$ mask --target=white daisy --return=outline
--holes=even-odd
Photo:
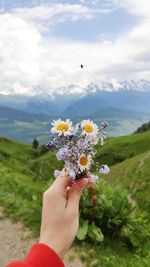
[[[87,120],[83,120],[81,123],[82,130],[82,134],[91,135],[97,135],[98,133],[98,126],[94,123],[92,122],[94,121]]]
[[[70,120],[71,119],[66,119],[68,120],[64,121],[60,119],[56,120],[55,120],[51,123],[53,126],[53,128],[51,130],[52,134],[57,133],[60,137],[63,133],[66,136],[71,134],[73,130],[72,123]]]
[[[92,159],[91,155],[87,155],[87,157],[85,154],[81,154],[78,161],[78,165],[81,171],[83,171],[87,169],[88,170],[89,170],[92,163]]]

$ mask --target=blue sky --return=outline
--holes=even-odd
[[[106,38],[112,40],[114,40],[119,36],[124,33],[129,31],[138,21],[139,19],[135,16],[126,13],[123,9],[119,8],[109,13],[105,13],[97,14],[93,19],[80,21],[75,21],[77,22],[71,21],[69,24],[67,21],[60,25],[57,25],[55,29],[54,34],[58,35],[62,37],[67,38],[74,40],[88,41],[91,42],[99,40]]]
[[[74,84],[83,87],[92,81],[96,82],[99,80],[113,80],[142,79],[149,79],[150,69],[150,63],[147,59],[150,51],[149,45],[150,41],[150,3],[146,0],[76,0],[69,1],[61,0],[27,0],[1,0],[0,3],[0,56],[1,60],[0,65],[0,81],[1,85],[0,92],[3,93],[17,92],[23,94],[38,94],[38,85],[51,95],[56,88]],[[78,67],[81,63],[87,65],[83,73]]]
[[[123,33],[130,30],[139,21],[138,17],[128,13],[126,10],[120,7],[118,1],[108,0],[92,1],[84,0],[78,1],[74,0],[63,1],[65,0],[54,1],[46,0],[46,1],[18,0],[14,1],[10,0],[5,0],[1,5],[5,12],[10,12],[16,8],[23,8],[27,7],[31,8],[40,5],[49,5],[61,3],[62,4],[78,5],[82,4],[84,6],[96,10],[101,8],[102,12],[95,13],[95,15],[90,19],[82,19],[75,21],[67,20],[62,23],[58,23],[53,30],[53,34],[56,36],[73,40],[85,41],[94,41],[106,38],[113,40],[118,36]]]

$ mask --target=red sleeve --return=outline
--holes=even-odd
[[[16,261],[9,264],[5,267],[65,267],[65,266],[61,259],[56,253],[56,252],[46,245],[41,243],[33,245],[29,253],[26,258],[22,261]]]

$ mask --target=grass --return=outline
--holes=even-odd
[[[5,208],[5,213],[15,220],[20,220],[27,226],[31,228],[37,232],[39,230],[41,213],[42,195],[44,191],[53,181],[53,172],[55,167],[57,168],[61,167],[59,162],[56,161],[54,153],[53,152],[49,158],[49,155],[44,155],[39,158],[37,158],[35,154],[35,150],[29,145],[23,144],[19,142],[9,140],[6,138],[0,138],[0,202]]]
[[[150,196],[150,149],[149,151],[136,156],[130,159],[128,159],[112,167],[111,170],[110,174],[108,176],[107,180],[110,185],[115,188],[115,187],[126,188],[128,191],[132,200],[133,201],[138,202],[139,207],[142,209],[147,211],[150,216],[150,200],[149,202]]]
[[[100,163],[104,164],[105,163],[110,165],[110,166],[118,163],[142,153],[147,151],[150,150],[150,131],[148,131],[140,134],[118,137],[114,137],[108,138],[106,144],[102,147],[98,146],[97,149],[97,159]]]
[[[8,138],[0,138],[0,204],[5,207],[5,214],[16,221],[22,221],[24,225],[33,230],[35,234],[39,233],[41,217],[42,196],[44,191],[53,181],[53,173],[54,169],[62,169],[62,164],[56,160],[55,153],[47,153],[39,157],[37,157],[34,149],[29,145],[7,139]],[[150,158],[149,154],[150,148],[150,132],[146,132],[139,134],[114,138],[109,138],[105,146],[103,147],[98,146],[97,160],[103,163],[108,163],[112,165],[111,172],[107,177],[107,182],[114,188],[118,187],[129,192],[129,197],[143,210],[150,214],[150,195],[149,191],[150,185],[150,174],[149,170],[150,162]],[[84,242],[77,243],[76,248],[83,261],[85,261],[88,267],[146,267],[150,266],[150,253],[142,254],[131,250],[118,241],[111,238],[106,238],[103,243],[99,244],[93,243],[89,244]],[[110,199],[108,202],[108,207],[113,204]],[[100,188],[98,184],[97,189],[99,194],[101,194]]]
[[[138,267],[149,267],[150,261],[150,253],[147,255],[141,255],[128,250],[124,247],[118,241],[112,240],[112,242],[109,241],[111,240],[106,240],[104,243],[98,246],[94,244],[93,245],[89,244],[83,244],[79,247],[75,247],[82,261],[85,262],[87,267]]]

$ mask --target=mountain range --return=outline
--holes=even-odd
[[[20,95],[16,93],[7,95],[1,94],[0,97],[0,106],[5,106],[22,110],[33,113],[49,114],[47,115],[52,116],[61,116],[68,117],[85,116],[97,111],[97,110],[109,107],[131,109],[131,110],[140,111],[150,112],[150,82],[145,80],[141,80],[137,82],[133,81],[117,82],[102,82],[100,81],[96,83],[92,82],[85,87],[80,87],[76,85],[72,85],[57,89],[53,95],[47,95],[43,94],[41,89],[39,95],[32,96],[28,95],[29,96]]]
[[[36,114],[25,111],[20,110],[13,108],[8,107],[0,106],[0,121],[2,124],[2,122],[7,124],[11,123],[11,124],[16,122],[17,121],[23,122],[27,122],[31,123],[37,121],[49,121],[47,120],[51,117],[45,114]]]
[[[12,108],[0,106],[0,136],[4,136],[10,138],[20,140],[26,142],[31,143],[35,137],[41,142],[39,143],[44,143],[48,141],[50,133],[51,123],[53,119],[58,117],[52,117],[46,114],[36,114]],[[100,109],[95,112],[90,114],[87,116],[73,117],[72,119],[74,123],[88,118],[92,120],[98,124],[102,121],[107,121],[109,125],[107,131],[109,136],[113,136],[130,134],[134,132],[140,125],[150,120],[150,113],[146,112],[135,111],[127,109],[109,107],[107,108]]]
[[[109,135],[121,135],[130,134],[133,132],[142,124],[150,121],[150,82],[142,80],[138,82],[131,81],[129,82],[105,82],[89,83],[86,87],[82,88],[76,85],[72,85],[57,89],[54,95],[42,95],[28,96],[20,95],[18,94],[0,95],[0,135],[24,141],[31,143],[34,137],[37,137],[41,142],[45,142],[48,140],[50,127],[50,123],[53,119],[60,118],[71,118],[74,122],[78,122],[80,120],[89,118],[90,119],[97,123],[106,119],[109,123],[108,132]]]

